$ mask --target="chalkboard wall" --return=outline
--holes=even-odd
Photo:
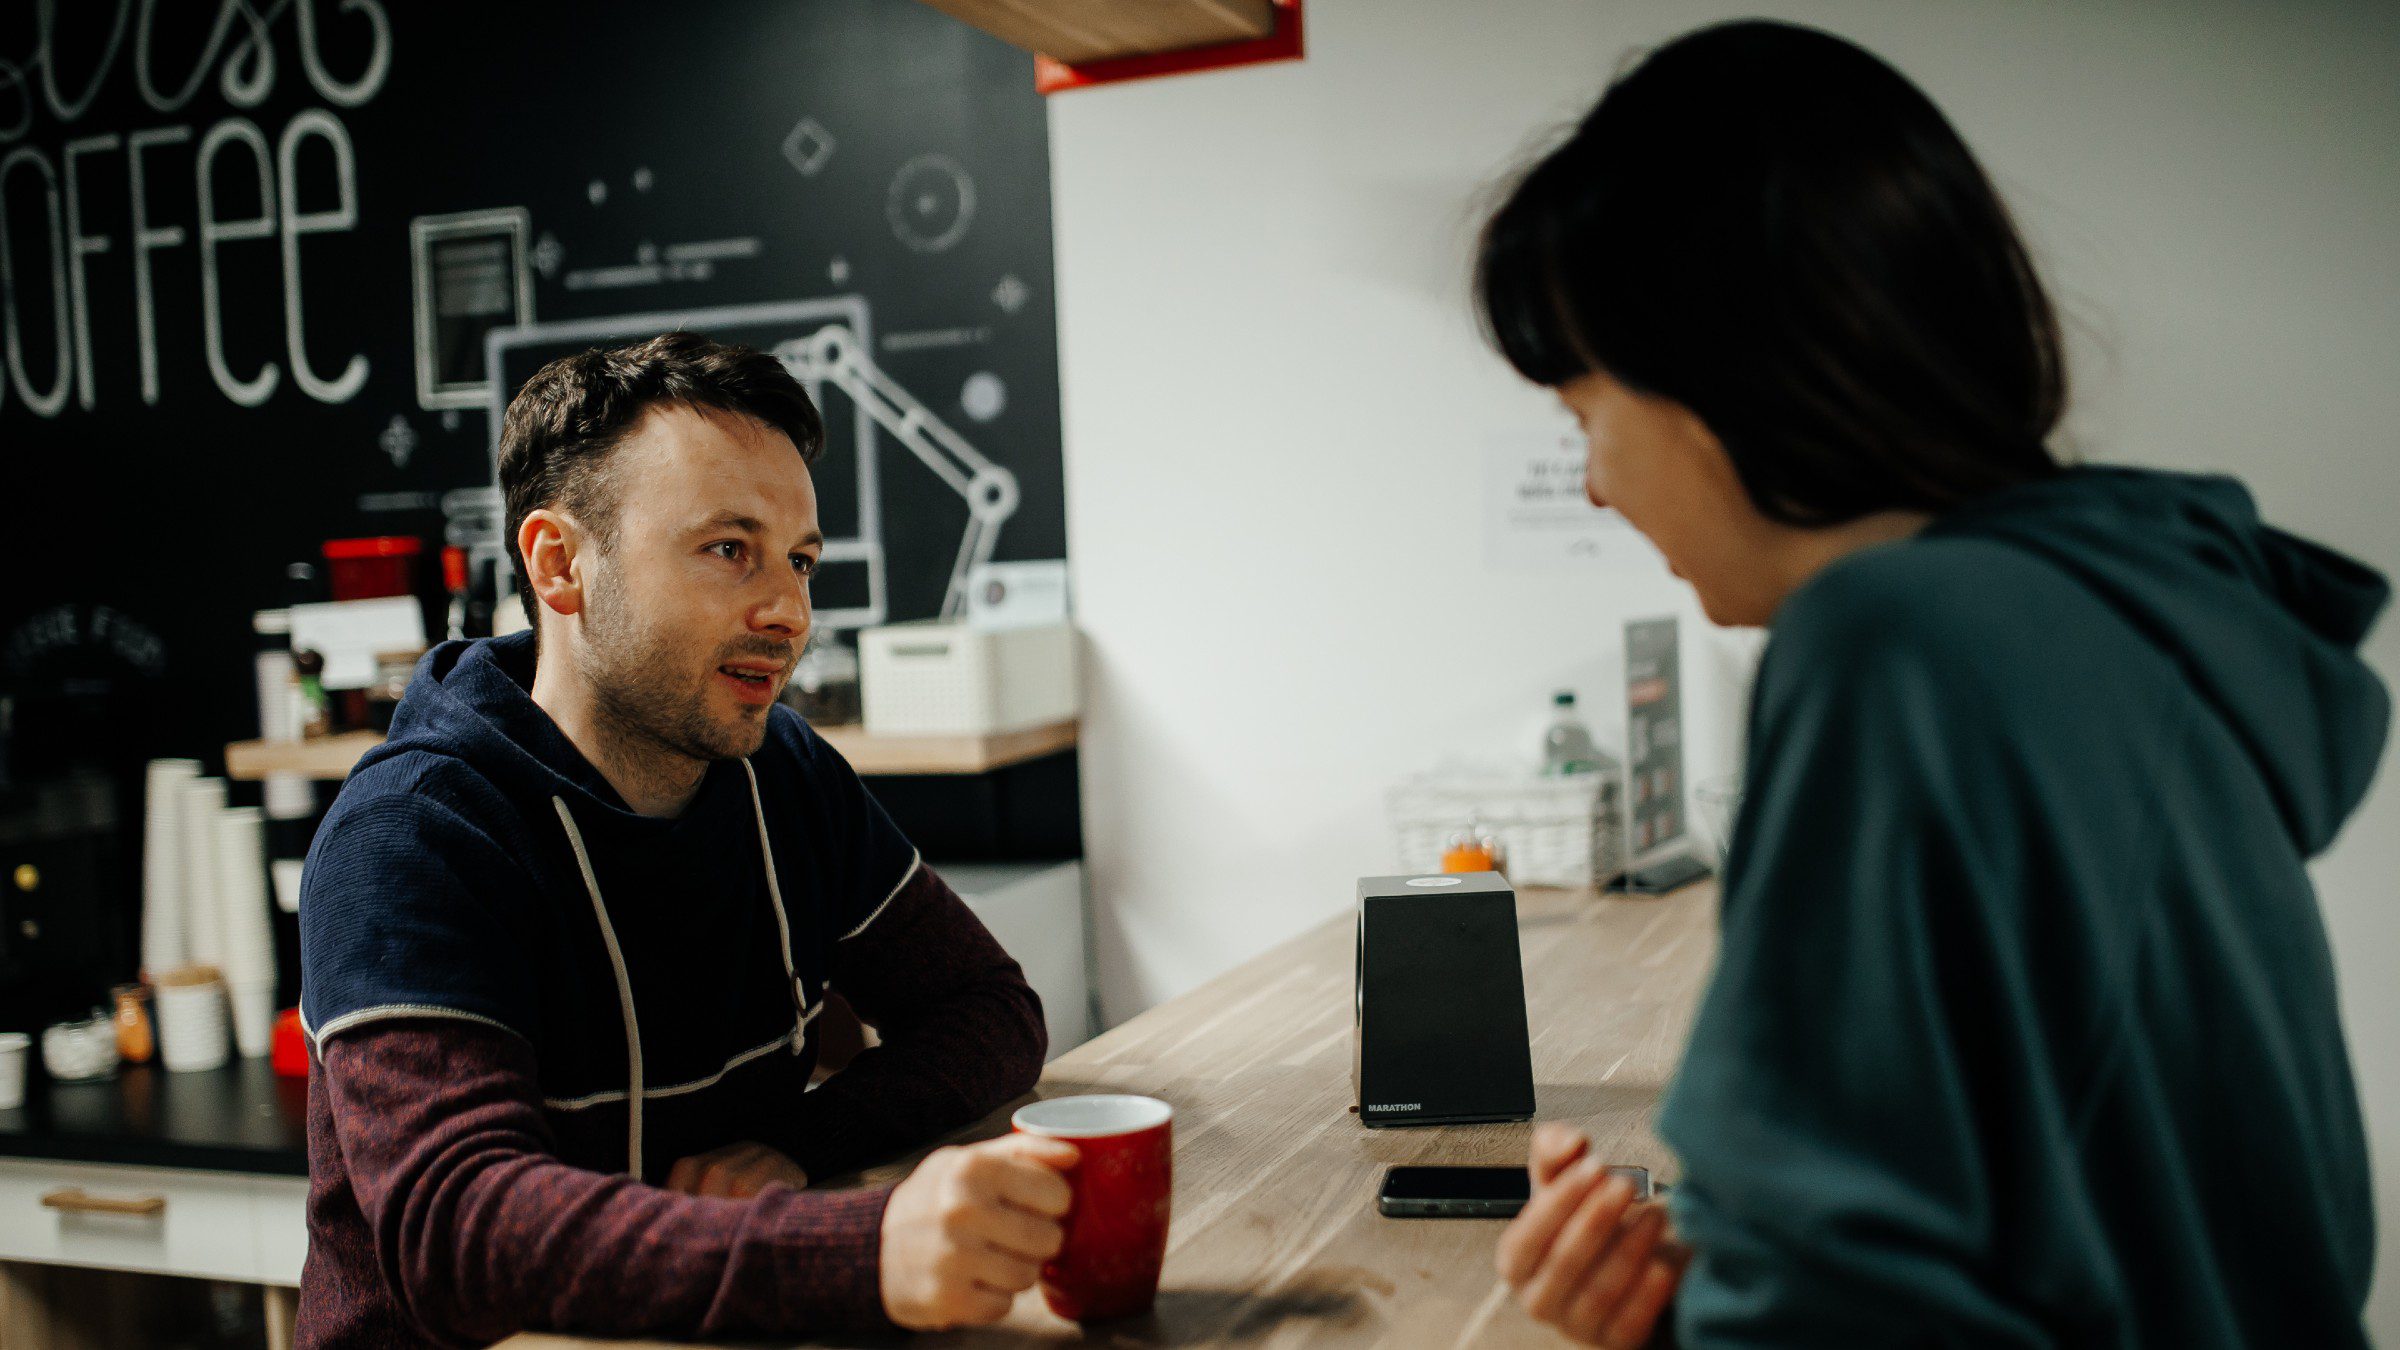
[[[579,0],[575,5],[356,0],[159,4],[81,0],[0,7],[0,687],[15,703],[14,768],[22,779],[77,757],[219,756],[224,741],[253,733],[249,614],[279,600],[282,569],[336,536],[409,535],[490,549],[490,407],[543,356],[686,319],[758,345],[801,344],[836,324],[857,342],[848,377],[818,384],[834,442],[818,476],[837,555],[819,602],[846,623],[937,613],[981,497],[992,558],[1064,556],[1046,124],[1026,56],[910,0]]]

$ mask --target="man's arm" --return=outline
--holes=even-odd
[[[685,1196],[560,1162],[539,1100],[532,1047],[512,1033],[478,1022],[444,1019],[389,1021],[328,1038],[321,1046],[321,1071],[345,1171],[370,1229],[383,1277],[411,1318],[439,1336],[484,1344],[529,1327],[602,1333],[712,1336],[888,1326],[879,1292],[878,1255],[888,1188],[826,1193],[773,1186],[743,1201]]]
[[[860,1053],[848,1067],[805,1095],[787,1137],[778,1143],[813,1179],[833,1176],[966,1125],[1032,1088],[1041,1071],[1048,1042],[1040,1001],[1025,981],[1021,970],[953,891],[931,869],[919,864],[862,929],[836,942],[830,981],[878,1032],[882,1043]]]

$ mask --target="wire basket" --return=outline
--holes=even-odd
[[[1517,885],[1580,886],[1610,879],[1623,870],[1620,773],[1613,759],[1594,772],[1559,777],[1443,772],[1414,777],[1391,789],[1386,802],[1397,839],[1400,870],[1411,874],[1440,872],[1445,842],[1458,832],[1481,828],[1495,835],[1505,852],[1507,875]]]

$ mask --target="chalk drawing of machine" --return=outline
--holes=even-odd
[[[1014,475],[992,461],[879,367],[874,358],[865,298],[854,296],[638,314],[496,329],[485,337],[490,424],[495,450],[507,398],[544,363],[588,348],[621,345],[680,328],[770,352],[805,386],[826,420],[826,450],[814,468],[825,547],[814,584],[816,624],[832,630],[881,625],[894,617],[888,496],[924,501],[924,491],[888,492],[879,464],[885,437],[898,444],[966,507],[964,529],[939,595],[939,615],[948,619],[964,614],[969,570],[991,557],[1003,526],[1018,509],[1021,494]],[[452,543],[468,546],[471,555],[498,556],[504,587],[508,571],[494,488],[464,489],[445,501]],[[938,527],[910,520],[909,553],[930,573],[917,531]],[[930,600],[930,585],[914,585],[911,592]]]

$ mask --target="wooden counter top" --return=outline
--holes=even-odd
[[[1491,1264],[1501,1221],[1384,1219],[1375,1212],[1374,1194],[1387,1165],[1425,1163],[1523,1163],[1531,1126],[1516,1124],[1365,1130],[1350,1111],[1353,921],[1347,912],[1057,1059],[1045,1071],[1036,1096],[1132,1091],[1166,1098],[1177,1109],[1173,1232],[1157,1309],[1146,1318],[1094,1326],[1093,1337],[1110,1347],[1209,1346],[1473,1347],[1564,1344],[1525,1316],[1497,1282]],[[1715,950],[1715,886],[1705,882],[1663,898],[1597,897],[1586,891],[1528,890],[1520,895],[1521,948],[1526,972],[1539,1119],[1569,1121],[1593,1134],[1599,1155],[1674,1179],[1674,1165],[1649,1132],[1650,1113],[1679,1056]],[[1030,1290],[1002,1326],[908,1339],[912,1347],[1024,1347],[1084,1343],[1077,1328],[1050,1315]],[[503,1343],[507,1350],[551,1350],[619,1343],[529,1333]],[[1006,1131],[1007,1108],[958,1137],[987,1138]],[[890,1180],[906,1173],[906,1162],[869,1171],[867,1180]]]

